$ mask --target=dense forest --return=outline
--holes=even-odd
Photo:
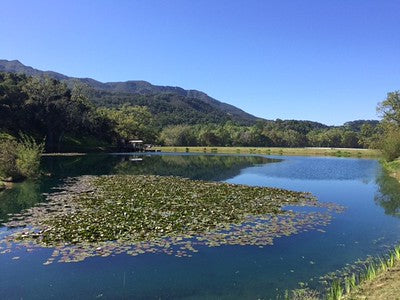
[[[227,115],[193,99],[169,93],[152,95],[126,94],[131,100],[113,96],[112,92],[96,91],[80,82],[71,89],[64,83],[49,77],[32,77],[11,73],[0,73],[0,131],[16,137],[21,132],[31,136],[40,141],[44,139],[47,151],[70,151],[74,149],[91,150],[122,146],[121,141],[139,138],[150,144],[185,146],[273,146],[296,147],[314,146],[319,147],[369,147],[374,146],[379,137],[381,128],[378,121],[360,120],[346,123],[342,126],[329,126],[316,122],[292,120],[255,120],[248,125],[235,121]],[[180,103],[172,109],[170,103]],[[132,106],[132,97],[136,100]]]
[[[231,120],[242,125],[252,125],[258,118],[232,105],[217,100],[200,91],[194,90],[186,90],[180,87],[168,86],[158,86],[142,80],[133,80],[122,82],[100,82],[91,78],[76,78],[67,76],[56,72],[39,70],[25,65],[17,60],[9,61],[0,59],[0,72],[6,72],[38,77],[49,77],[60,81],[72,89],[77,85],[85,86],[91,100],[99,106],[118,107],[125,103],[133,106],[146,104],[154,115],[164,120],[162,124],[178,124],[182,122],[193,124],[201,121],[206,122],[219,122]]]

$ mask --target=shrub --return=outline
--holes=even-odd
[[[17,151],[18,143],[13,139],[2,139],[0,142],[0,177],[4,179],[10,178],[15,179],[19,178],[19,172],[16,164],[17,156]]]
[[[0,177],[4,179],[18,180],[24,178],[33,178],[39,175],[40,157],[44,149],[44,143],[37,144],[34,139],[26,135],[22,134],[20,136],[20,141],[9,137],[0,139]]]
[[[40,170],[40,159],[44,149],[44,143],[39,143],[41,144],[36,143],[34,139],[26,135],[21,135],[21,140],[17,148],[17,154],[16,165],[22,177],[31,178],[35,177],[39,174]]]
[[[392,161],[399,157],[400,157],[400,130],[392,130],[388,132],[387,132],[384,137],[381,144],[381,148],[384,156],[388,161]]]

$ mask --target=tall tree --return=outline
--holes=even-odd
[[[383,101],[378,104],[377,110],[380,115],[383,119],[382,120],[381,126],[383,133],[380,145],[384,155],[388,160],[394,160],[400,156],[400,91],[396,91],[387,94],[387,98]]]
[[[377,110],[380,115],[383,119],[383,122],[393,125],[399,128],[400,128],[400,91],[395,91],[387,94],[387,98],[383,101],[378,104]]]

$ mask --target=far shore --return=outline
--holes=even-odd
[[[172,146],[162,146],[152,148],[164,152],[176,152],[209,153],[234,154],[251,154],[274,155],[312,156],[326,156],[349,157],[368,157],[379,158],[381,154],[380,150],[370,149],[348,148],[339,148],[311,147],[299,148],[277,147],[204,147],[200,146],[192,147],[184,147],[180,146],[176,147]]]
[[[232,154],[249,154],[272,155],[306,156],[325,156],[348,157],[354,157],[377,158],[381,157],[381,151],[374,149],[350,148],[309,147],[300,148],[280,147],[221,147],[199,146],[191,146],[187,147],[183,146],[156,146],[150,149],[157,151],[164,152],[189,153],[209,153]],[[56,153],[43,153],[42,156],[84,156],[93,152],[58,152]],[[96,152],[96,154],[105,154],[109,152]]]
[[[83,156],[88,154],[86,153],[79,153],[69,152],[71,153],[65,152],[67,153],[43,153],[42,156]]]

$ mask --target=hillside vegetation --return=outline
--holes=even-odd
[[[39,141],[45,139],[46,151],[83,151],[104,150],[117,147],[123,148],[129,139],[142,139],[147,143],[172,146],[293,147],[329,147],[368,148],[377,146],[382,130],[377,120],[360,120],[348,122],[341,126],[329,126],[317,122],[296,120],[266,120],[257,118],[235,107],[218,101],[199,91],[166,86],[156,86],[144,81],[110,82],[104,83],[88,78],[74,78],[50,71],[41,71],[24,65],[18,61],[0,61],[0,89],[0,131],[16,136],[21,132],[27,133]]]
[[[258,118],[236,107],[219,101],[202,92],[195,90],[186,90],[180,87],[164,86],[157,86],[144,81],[109,82],[103,83],[90,78],[75,78],[51,71],[43,71],[24,65],[17,60],[10,61],[6,60],[0,60],[0,72],[7,72],[39,77],[50,77],[58,80],[64,83],[70,88],[74,88],[77,84],[86,86],[94,103],[110,107],[120,106],[125,103],[132,105],[142,105],[143,101],[150,101],[149,106],[151,113],[156,114],[160,111],[169,113],[169,115],[176,113],[178,117],[182,115],[186,115],[191,123],[200,123],[204,121],[224,122],[230,120],[246,125],[254,123]],[[171,124],[178,123],[173,116]]]

